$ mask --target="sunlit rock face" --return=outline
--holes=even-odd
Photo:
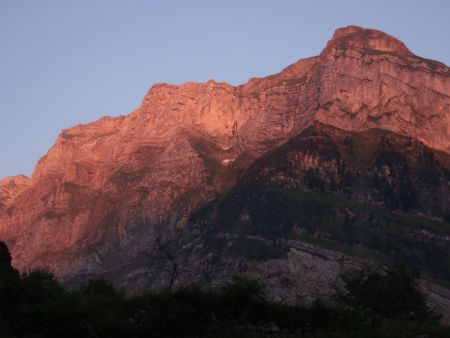
[[[12,200],[21,192],[29,186],[30,180],[28,177],[21,175],[10,177],[6,177],[0,181],[0,208],[5,205]]]
[[[314,75],[319,86],[317,120],[347,130],[358,130],[377,127],[418,138],[431,147],[450,152],[450,69],[441,63],[417,57],[410,52],[402,42],[381,32],[352,27],[337,30],[321,55],[321,66]]]
[[[115,271],[125,279],[131,271],[124,268],[142,257],[157,231],[183,228],[194,210],[224,193],[233,186],[244,170],[265,153],[283,144],[316,121],[350,131],[380,128],[411,137],[434,149],[450,153],[450,69],[443,64],[415,56],[397,39],[378,31],[351,26],[337,31],[319,56],[301,60],[272,76],[251,79],[244,85],[236,86],[212,81],[179,85],[157,84],[150,89],[139,108],[126,116],[103,118],[95,122],[63,130],[52,148],[37,164],[30,180],[21,176],[0,181],[0,239],[7,241],[11,248],[15,266],[21,269],[45,267],[64,278],[79,274],[94,274]],[[317,158],[313,155],[298,160],[304,166],[314,166]],[[336,163],[329,162],[324,170],[335,171]]]

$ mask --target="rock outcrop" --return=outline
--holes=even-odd
[[[12,177],[6,177],[0,181],[0,206],[7,204],[9,202],[22,191],[28,187],[30,182],[29,178],[23,175],[19,175]]]
[[[439,162],[444,171],[448,169],[450,146],[450,69],[443,64],[416,56],[400,41],[382,32],[351,26],[338,30],[319,56],[301,60],[272,76],[251,79],[245,84],[237,87],[212,81],[179,85],[157,84],[150,89],[139,108],[127,116],[107,117],[86,125],[80,125],[64,130],[48,153],[39,161],[30,179],[21,176],[0,181],[0,239],[7,242],[12,251],[15,266],[23,270],[34,268],[49,268],[63,279],[111,273],[120,284],[129,285],[143,264],[157,233],[186,227],[190,216],[202,206],[223,195],[236,184],[245,170],[264,154],[275,149],[317,122],[347,131],[358,132],[376,128],[402,135],[412,144],[402,149],[421,149]],[[320,178],[328,184],[340,174],[339,160],[331,158],[319,165],[323,159],[311,150],[309,155],[291,159],[302,168],[319,167]],[[426,201],[416,212],[428,212],[427,217],[442,217],[448,210],[448,176],[443,188],[427,189],[427,194],[440,194],[428,211]],[[374,190],[353,191],[351,198],[379,198]],[[300,184],[277,175],[274,180],[290,185]],[[339,217],[352,218],[353,210],[343,210]],[[148,284],[157,279],[147,271]],[[291,256],[302,256],[292,251]],[[364,152],[355,155],[364,158]]]

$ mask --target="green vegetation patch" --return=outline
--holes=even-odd
[[[64,140],[69,140],[75,138],[79,136],[78,134],[74,134],[62,133],[61,136]]]
[[[286,256],[286,251],[281,248],[268,245],[257,239],[254,239],[242,237],[237,239],[228,249],[232,255],[245,258],[252,261],[266,261],[266,260],[282,258]]]
[[[424,274],[440,280],[450,280],[450,255],[449,244],[443,239],[450,234],[450,227],[448,223],[386,209],[378,205],[363,203],[330,193],[314,191],[299,191],[270,187],[252,187],[239,190],[227,197],[219,207],[219,216],[214,228],[220,231],[229,231],[246,235],[254,235],[269,239],[280,238],[291,238],[299,234],[307,239],[316,241],[319,246],[357,256],[372,258],[395,265],[400,264],[405,265],[415,275]]]

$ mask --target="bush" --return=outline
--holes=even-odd
[[[340,301],[354,308],[361,308],[369,311],[375,314],[386,318],[408,320],[429,320],[435,318],[435,314],[427,308],[425,297],[420,290],[413,279],[402,269],[398,270],[394,269],[382,269],[370,269],[359,271],[344,277],[345,288],[345,292],[339,294]]]

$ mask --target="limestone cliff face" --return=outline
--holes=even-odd
[[[320,69],[315,74],[318,84],[318,109],[316,115],[317,120],[348,130],[358,130],[378,127],[414,137],[421,140],[433,148],[450,151],[450,72],[448,67],[438,62],[420,58],[412,54],[401,42],[378,31],[349,27],[337,31],[321,55],[322,61]]]
[[[28,187],[30,180],[28,177],[21,175],[11,177],[7,177],[1,180],[0,181],[0,208],[10,202],[16,196],[22,191]]]
[[[399,41],[381,32],[352,26],[338,30],[319,56],[299,61],[276,74],[265,78],[255,78],[238,87],[212,81],[205,83],[187,83],[179,86],[159,84],[152,87],[137,110],[126,116],[112,118],[106,117],[87,125],[79,125],[63,131],[52,148],[37,164],[31,179],[21,177],[0,181],[0,238],[11,246],[15,265],[22,269],[45,267],[52,269],[60,276],[77,273],[98,273],[121,268],[140,256],[147,249],[156,229],[171,229],[183,227],[192,211],[205,202],[212,200],[234,184],[239,176],[256,158],[289,140],[316,121],[352,131],[381,128],[411,137],[441,151],[450,152],[450,69],[443,64],[415,56]]]

